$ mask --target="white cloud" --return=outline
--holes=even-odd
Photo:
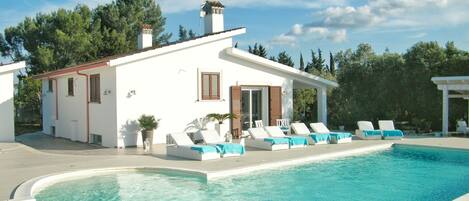
[[[371,8],[367,5],[354,8],[356,7],[331,7],[327,9],[321,13],[324,17],[323,24],[330,27],[356,27],[373,25],[383,21],[383,18],[372,13]]]
[[[345,29],[341,29],[335,30],[324,27],[307,26],[300,24],[295,24],[288,33],[282,34],[274,37],[270,42],[271,45],[282,45],[295,46],[299,40],[323,40],[327,39],[332,41],[336,43],[340,43],[346,41],[347,36],[347,32]]]
[[[242,8],[251,7],[279,7],[302,8],[322,8],[326,6],[337,6],[346,4],[347,0],[284,0],[220,0],[224,5],[228,7],[238,7]],[[172,13],[199,9],[204,0],[160,0],[156,2],[161,6],[164,13]]]
[[[321,40],[325,38],[337,43],[343,42],[347,40],[347,34],[348,30],[352,30],[363,33],[364,31],[383,32],[389,32],[395,30],[419,30],[437,27],[456,26],[469,23],[469,13],[467,9],[469,6],[469,0],[368,0],[365,4],[357,6],[331,6],[313,13],[313,21],[303,24],[295,24],[285,35],[295,37],[295,41],[300,41],[300,38]],[[424,37],[426,35],[418,34],[411,37],[418,38]],[[308,32],[308,30],[314,30],[319,28],[323,31],[316,31]]]
[[[409,38],[415,38],[413,39],[422,38],[428,35],[426,34],[428,33],[423,32],[422,33],[418,33],[414,35],[409,36]]]
[[[329,34],[328,36],[328,40],[329,39],[334,42],[336,43],[340,43],[346,41],[347,37],[347,31],[345,29],[341,29],[339,30],[338,30]]]
[[[275,45],[280,45],[295,46],[296,42],[296,37],[290,35],[282,34],[281,35],[274,37],[270,42],[270,44]]]

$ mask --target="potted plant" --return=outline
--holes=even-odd
[[[216,125],[216,129],[219,134],[222,135],[221,130],[221,126],[222,126],[224,121],[230,119],[235,119],[238,117],[234,114],[230,113],[223,114],[215,113],[211,113],[206,116],[207,118],[213,121],[217,121],[219,123],[217,124]],[[229,137],[227,136],[226,136],[224,137]]]
[[[153,134],[155,129],[157,129],[159,121],[158,119],[157,121],[153,115],[142,115],[138,120],[140,129],[141,129],[142,134],[142,138],[145,149],[148,147],[145,147],[145,143],[148,139],[149,144],[150,142],[150,148],[153,140]]]

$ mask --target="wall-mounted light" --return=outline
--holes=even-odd
[[[128,99],[129,98],[136,95],[136,90],[130,90],[127,95]]]

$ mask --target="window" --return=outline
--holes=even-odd
[[[90,143],[93,144],[102,145],[102,136],[100,135],[94,134],[90,134],[91,136]]]
[[[98,74],[93,74],[95,75],[90,75],[90,102],[96,103],[100,103],[101,102],[100,95],[100,75]]]
[[[202,100],[219,100],[220,98],[220,74],[218,73],[202,73]]]
[[[74,79],[72,78],[68,78],[68,96],[74,96]]]
[[[50,79],[48,81],[48,92],[53,92],[53,81],[54,80]]]

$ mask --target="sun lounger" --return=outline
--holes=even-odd
[[[320,123],[311,123],[310,125],[314,132],[318,134],[329,134],[330,136],[330,142],[333,144],[352,143],[352,135],[351,133],[343,132],[331,132],[323,123],[319,122]]]
[[[216,130],[201,130],[200,133],[202,138],[207,145],[216,146],[222,157],[233,157],[240,156],[245,154],[245,147],[240,144],[231,143],[227,143],[221,138]]]
[[[264,128],[267,131],[268,135],[274,138],[286,138],[290,141],[289,142],[290,149],[297,148],[302,148],[307,146],[308,144],[307,138],[302,136],[286,136],[279,126],[269,126]]]
[[[214,146],[199,145],[195,145],[186,133],[173,133],[169,135],[176,144],[167,145],[167,156],[173,156],[190,159],[203,161],[206,160],[216,159],[220,158],[220,154],[218,152],[217,148]]]
[[[330,135],[328,134],[319,134],[311,132],[304,123],[293,123],[292,122],[291,127],[293,131],[296,135],[307,136],[308,136],[308,143],[310,144],[319,145],[324,144],[328,144],[330,139]]]
[[[251,128],[249,129],[248,130],[251,137],[251,138],[246,139],[245,143],[247,147],[251,147],[261,149],[274,151],[275,150],[280,150],[289,149],[289,140],[285,138],[274,138],[270,137],[264,129],[265,128]]]
[[[380,130],[375,130],[373,126],[372,122],[368,121],[359,121],[358,123],[357,121],[358,128],[355,133],[358,138],[365,140],[381,140],[382,138],[382,131]]]
[[[457,127],[456,131],[461,133],[465,134],[465,135],[469,133],[469,129],[467,125],[466,121],[462,120],[464,121],[458,121],[457,123]]]
[[[388,140],[400,140],[402,139],[404,135],[402,131],[397,129],[395,129],[394,124],[392,120],[381,120],[378,122],[380,130],[382,131],[383,139]]]

